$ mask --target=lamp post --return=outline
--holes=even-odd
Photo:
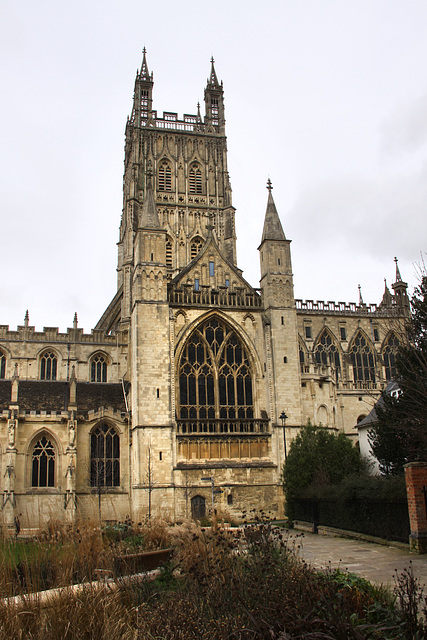
[[[288,417],[285,412],[284,409],[278,418],[282,421],[282,425],[284,434],[284,444],[285,462],[287,458],[287,452],[286,433],[286,429],[285,424]]]

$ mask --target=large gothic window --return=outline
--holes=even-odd
[[[120,441],[119,436],[114,428],[110,424],[103,423],[94,430],[91,435],[91,456],[90,483],[92,487],[114,487],[120,485]]]
[[[107,362],[105,357],[100,354],[96,354],[91,360],[91,382],[107,382]]]
[[[42,355],[40,361],[40,380],[57,380],[57,360],[56,356],[53,352],[49,351],[45,351]]]
[[[0,350],[0,379],[4,379],[5,378],[6,362],[6,357],[4,353]]]
[[[50,439],[43,435],[35,444],[32,453],[32,487],[37,487],[41,488],[48,487],[54,487],[55,479],[55,450]]]
[[[179,418],[200,420],[211,419],[253,419],[253,406],[252,375],[247,353],[236,333],[222,321],[214,317],[204,323],[192,333],[185,346],[179,364]]]
[[[171,175],[171,169],[167,161],[163,161],[160,165],[158,172],[158,191],[171,191],[172,187]]]
[[[396,355],[400,344],[398,339],[394,333],[391,333],[386,340],[383,347],[383,358],[385,370],[385,376],[387,381],[388,381],[396,377],[397,373],[396,366]]]
[[[368,387],[375,383],[375,373],[374,354],[371,347],[361,332],[360,331],[356,334],[349,352],[353,368],[355,386],[362,387]]]
[[[190,168],[189,175],[189,192],[192,194],[202,194],[202,176],[200,168],[196,164]]]
[[[318,340],[314,351],[316,363],[320,365],[329,366],[333,368],[335,375],[337,381],[338,375],[341,368],[340,355],[337,347],[332,338],[331,334],[325,329]]]

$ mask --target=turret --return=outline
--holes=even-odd
[[[290,240],[286,239],[277,211],[272,194],[272,185],[269,179],[267,184],[268,198],[261,243],[259,247],[261,266],[261,284],[265,307],[294,306],[292,271],[290,249]]]
[[[225,128],[224,100],[223,95],[223,82],[219,83],[217,77],[214,65],[214,60],[212,56],[211,61],[211,71],[210,76],[207,81],[207,85],[204,92],[205,106],[205,124],[207,125],[208,131],[210,126],[218,130],[218,133],[225,134]]]
[[[407,292],[408,287],[407,283],[403,281],[399,269],[397,256],[394,259],[396,266],[396,282],[392,284],[392,288],[394,292],[395,302],[396,306],[407,313],[411,312],[410,311],[410,304]]]
[[[150,75],[146,59],[146,50],[144,46],[143,53],[143,58],[140,71],[137,73],[135,81],[134,100],[131,120],[137,127],[144,126],[147,122],[151,114],[152,108],[153,74]]]

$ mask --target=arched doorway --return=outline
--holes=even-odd
[[[204,497],[199,495],[195,495],[191,500],[191,515],[193,520],[200,520],[205,517],[206,513],[206,501]]]

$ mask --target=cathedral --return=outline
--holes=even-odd
[[[265,217],[259,234],[260,288],[254,288],[245,280],[237,262],[235,214],[227,165],[223,83],[218,81],[213,59],[204,93],[203,117],[199,104],[195,116],[154,110],[153,81],[144,50],[141,68],[136,75],[131,113],[126,123],[122,215],[119,228],[117,292],[91,333],[79,329],[77,315],[65,334],[50,326],[36,332],[26,313],[23,325],[12,331],[7,325],[0,325],[0,474],[2,524],[11,531],[19,518],[20,527],[35,528],[52,519],[88,519],[108,521],[158,516],[174,521],[208,516],[212,509],[237,521],[245,510],[261,509],[275,516],[283,515],[283,494],[280,481],[281,470],[293,438],[307,422],[345,433],[357,443],[357,423],[367,415],[384,387],[393,376],[399,333],[392,328],[410,312],[406,286],[396,262],[396,281],[377,304],[329,302],[294,299],[290,240],[286,238],[268,181]]]

